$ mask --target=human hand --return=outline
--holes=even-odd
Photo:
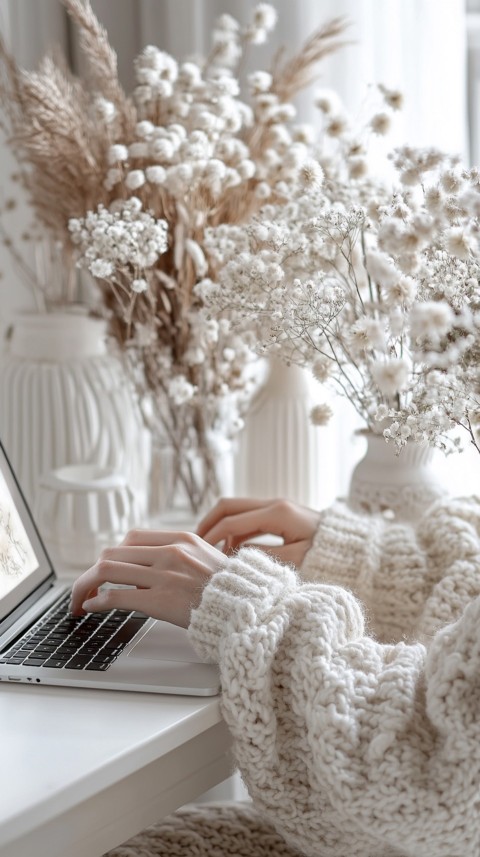
[[[96,563],[76,580],[72,590],[71,611],[73,615],[83,615],[87,612],[101,612],[115,609],[136,610],[149,616],[167,621],[185,628],[189,625],[191,611],[199,605],[204,587],[224,561],[224,555],[197,535],[190,533],[169,532],[145,530],[132,530],[120,546],[104,550]],[[132,589],[100,588],[104,583],[132,585]]]
[[[253,544],[257,548],[284,562],[300,567],[307,552],[311,546],[320,518],[320,513],[309,508],[284,500],[257,500],[245,498],[222,498],[200,522],[196,533],[212,545],[223,544],[223,552],[230,553],[240,546],[244,546],[257,536],[274,535],[283,539],[283,544],[273,546],[260,544]]]

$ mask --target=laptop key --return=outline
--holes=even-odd
[[[37,657],[42,658],[45,653],[41,651],[32,652],[31,649],[19,649],[19,651],[14,654],[19,655],[23,658],[35,658]]]
[[[44,667],[54,668],[58,669],[66,667],[65,666],[65,661],[53,658],[49,658],[49,659],[45,661],[42,665]]]
[[[38,653],[38,655],[35,655],[35,660],[39,660],[43,663],[48,660],[52,658],[56,657],[55,653],[49,652],[45,653]],[[32,663],[32,659],[31,657],[27,659],[23,659],[28,663]]]
[[[111,653],[105,653],[105,654],[101,651],[91,659],[97,663],[106,662],[110,663],[114,660],[116,656]]]
[[[111,666],[111,662],[105,662],[91,661],[85,668],[86,670],[105,671]]]
[[[77,655],[69,660],[66,665],[67,669],[82,669],[86,666],[90,659],[90,656],[85,656]]]
[[[93,656],[94,655],[100,651],[99,646],[89,645],[84,645],[80,650],[79,654],[85,655],[89,655]]]

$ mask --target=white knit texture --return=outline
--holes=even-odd
[[[198,807],[186,807],[165,819],[160,823],[147,829],[124,844],[108,852],[108,857],[298,857],[298,852],[293,852],[269,824],[263,821],[249,804],[238,803],[234,804],[203,804]]]
[[[192,615],[190,637],[201,653],[220,661],[223,714],[233,736],[236,758],[256,808],[293,847],[314,857],[480,857],[480,503],[475,499],[436,504],[416,527],[356,515],[340,505],[324,513],[315,541],[302,569],[304,583],[288,568],[252,548],[240,550],[208,584],[199,608]],[[368,625],[365,629],[360,601],[367,607]]]

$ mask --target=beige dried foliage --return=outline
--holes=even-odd
[[[99,22],[88,0],[61,0],[78,29],[81,50],[88,63],[88,83],[93,89],[102,92],[106,98],[110,99],[122,113],[126,108],[130,113],[132,108],[118,79],[117,55],[110,44],[107,31]]]
[[[117,58],[104,27],[99,23],[88,0],[61,0],[79,30],[81,49],[87,61],[87,82],[82,81],[70,74],[64,60],[58,55],[45,57],[37,72],[27,72],[19,67],[0,36],[0,98],[5,106],[9,122],[9,136],[17,157],[24,167],[23,180],[37,214],[45,225],[68,240],[67,224],[69,217],[83,215],[90,208],[109,203],[111,194],[103,189],[103,179],[108,168],[107,155],[110,140],[99,132],[91,112],[92,92],[100,93],[115,104],[117,112],[115,127],[125,141],[134,139],[133,131],[137,118],[135,106],[118,81]],[[273,90],[282,101],[290,100],[313,79],[315,69],[323,58],[341,46],[340,35],[347,25],[343,18],[335,18],[312,35],[299,52],[283,64],[278,55],[273,70]],[[243,188],[239,190],[233,188],[223,201],[213,200],[206,195],[191,201],[190,209],[205,213],[204,224],[243,222],[259,207],[258,199]],[[154,200],[151,194],[147,203],[159,217],[164,217],[171,223],[179,216],[163,192],[158,191]],[[254,129],[245,135],[254,157],[267,146],[267,128],[259,135]]]
[[[278,53],[274,62],[272,71],[273,75],[272,92],[278,95],[280,101],[285,102],[291,101],[298,92],[310,84],[316,79],[318,66],[325,58],[349,43],[339,38],[344,32],[348,25],[346,17],[335,17],[322,26],[310,36],[301,48],[291,59],[284,63],[280,62],[284,52],[283,50]]]
[[[108,168],[107,157],[110,141],[99,129],[92,112],[92,92],[87,84],[70,73],[64,60],[58,53],[46,56],[34,72],[20,68],[0,36],[0,98],[6,112],[8,140],[22,169],[22,182],[27,191],[34,210],[40,221],[59,238],[69,244],[67,224],[70,217],[81,216],[102,202],[108,205],[109,195],[103,188],[103,179]],[[81,7],[82,14],[79,19],[88,29],[90,40],[81,43],[88,46],[91,65],[96,67],[97,79],[109,96],[115,93],[118,128],[131,133],[135,123],[135,110],[116,79],[116,63],[110,58],[104,29],[92,25],[93,12],[81,3],[72,3],[68,0],[67,6]]]

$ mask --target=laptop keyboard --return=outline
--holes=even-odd
[[[73,617],[70,612],[70,595],[68,594],[10,647],[0,655],[0,663],[60,669],[106,671],[148,619],[141,613],[116,610],[105,613],[91,613],[81,617]]]

